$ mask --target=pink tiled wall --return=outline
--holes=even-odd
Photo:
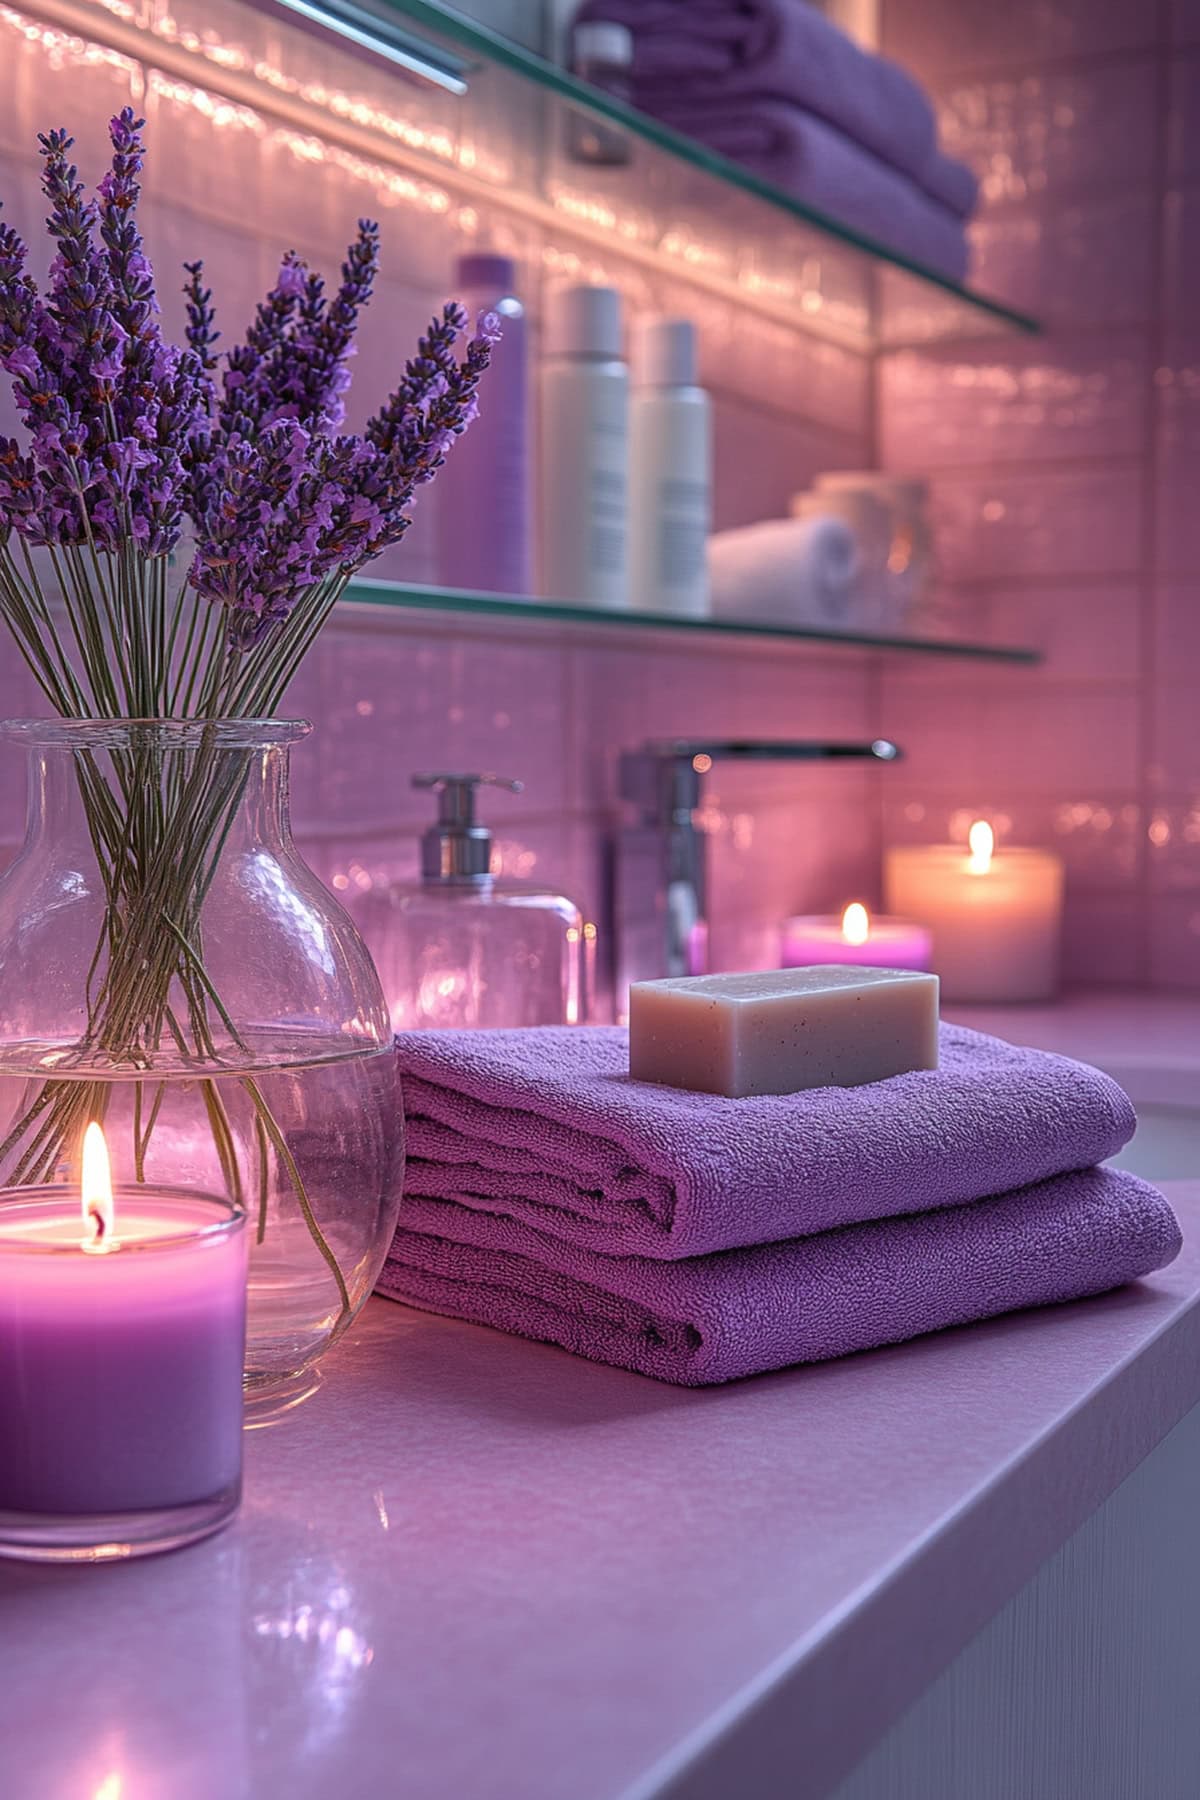
[[[481,764],[526,777],[524,795],[490,801],[503,867],[564,887],[602,916],[617,750],[667,732],[898,737],[909,759],[888,772],[718,768],[709,779],[716,959],[725,964],[766,960],[785,912],[876,895],[880,839],[939,839],[985,810],[1016,840],[1054,842],[1068,861],[1068,970],[1082,979],[1200,983],[1200,732],[1195,728],[1200,558],[1200,327],[1185,305],[1200,273],[1200,117],[1186,102],[1200,82],[1200,8],[1191,0],[1158,7],[1140,0],[883,0],[884,46],[924,77],[938,98],[948,142],[984,176],[986,206],[974,233],[979,283],[1048,319],[1039,340],[994,339],[884,357],[875,376],[862,358],[739,314],[720,302],[611,261],[633,309],[685,304],[698,314],[717,415],[718,524],[776,514],[818,468],[874,462],[929,474],[948,609],[961,628],[1046,646],[1040,671],[720,645],[365,613],[334,626],[292,696],[319,728],[297,757],[296,822],[313,859],[347,897],[380,873],[411,871],[424,803],[407,788],[408,772],[431,763]],[[519,259],[536,326],[550,245],[531,224],[472,216],[425,189],[386,183],[368,160],[323,155],[313,140],[72,39],[28,30],[11,7],[0,13],[0,192],[15,223],[37,228],[33,133],[50,122],[76,122],[86,169],[99,165],[103,118],[131,95],[149,119],[156,157],[147,186],[147,230],[161,271],[202,249],[233,333],[288,243],[332,267],[359,212],[383,219],[386,275],[362,336],[358,410],[389,381],[463,242],[495,240]],[[390,575],[433,580],[433,492]],[[206,0],[203,23],[213,39],[260,16],[230,0]],[[27,711],[35,702],[11,661],[0,661],[0,711]],[[0,784],[0,845],[14,838],[19,808],[14,782]],[[453,127],[452,101],[428,101],[424,128]],[[147,16],[168,17],[163,0],[136,0]]]
[[[884,836],[891,841],[938,838],[980,810],[1002,819],[1012,839],[1054,843],[1068,867],[1067,970],[1081,979],[1200,986],[1200,740],[1195,697],[1200,668],[1200,334],[1195,305],[1200,263],[1200,9],[1190,0],[1160,7],[1143,0],[883,0],[884,47],[925,80],[937,98],[947,144],[981,175],[986,202],[974,231],[979,282],[1045,319],[1045,335],[888,356],[878,366],[879,453],[885,466],[930,473],[945,578],[979,629],[1046,646],[1046,664],[1036,673],[979,667],[889,667],[882,682],[883,717],[913,753],[884,797]]]

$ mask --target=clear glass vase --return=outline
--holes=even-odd
[[[309,726],[290,721],[36,721],[0,723],[0,737],[28,755],[29,799],[25,844],[0,883],[0,1184],[7,1189],[57,1182],[79,1187],[81,1135],[91,1118],[103,1124],[117,1182],[192,1188],[223,1195],[246,1207],[251,1240],[247,1378],[250,1389],[267,1390],[301,1374],[348,1324],[373,1287],[395,1223],[403,1169],[403,1114],[388,1017],[377,974],[353,923],[295,852],[288,817],[288,752]]]

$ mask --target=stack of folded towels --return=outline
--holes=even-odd
[[[636,106],[766,177],[801,201],[955,280],[964,277],[969,262],[965,226],[977,200],[977,182],[968,168],[940,152],[933,109],[923,89],[896,64],[860,49],[805,0],[585,0],[576,15],[577,22],[612,21],[626,26],[634,37],[633,96]]]
[[[631,1081],[626,1032],[608,1028],[408,1034],[399,1039],[410,1135],[405,1204],[379,1289],[397,1300],[563,1346],[580,1355],[669,1381],[697,1386],[852,1352],[1017,1309],[1101,1293],[1169,1263],[1180,1249],[1179,1227],[1163,1195],[1128,1173],[1095,1166],[1128,1142],[1136,1123],[1130,1101],[1112,1080],[1085,1065],[943,1024],[939,1067],[852,1089],[825,1088],[777,1097],[730,1099]]]

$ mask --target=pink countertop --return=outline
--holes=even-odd
[[[1116,991],[1108,992],[1080,992],[1052,1006],[967,1008],[946,1006],[944,1015],[982,1031],[1089,1060],[1106,1068],[1125,1084],[1135,1102],[1155,1101],[1161,1104],[1200,1106],[1200,1001],[1195,996]]]
[[[209,1543],[146,1563],[67,1570],[0,1564],[0,1791],[6,1800],[419,1800],[702,1800],[767,1793],[755,1772],[803,1769],[806,1800],[823,1795],[975,1632],[1200,1397],[1200,1180],[1172,1190],[1187,1236],[1180,1261],[1150,1281],[1100,1299],[941,1334],[910,1345],[706,1391],[674,1390],[541,1347],[375,1300],[326,1364],[318,1392],[248,1439],[247,1499],[238,1523]]]

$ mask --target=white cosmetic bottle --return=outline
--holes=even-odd
[[[642,321],[635,334],[630,431],[630,604],[644,610],[702,617],[708,610],[707,542],[711,524],[711,423],[709,395],[696,384],[696,345],[694,325],[684,319],[652,318]]]
[[[547,302],[546,349],[541,378],[541,591],[544,597],[618,608],[627,605],[628,413],[628,373],[621,356],[620,295],[612,288],[578,285],[552,290]]]

